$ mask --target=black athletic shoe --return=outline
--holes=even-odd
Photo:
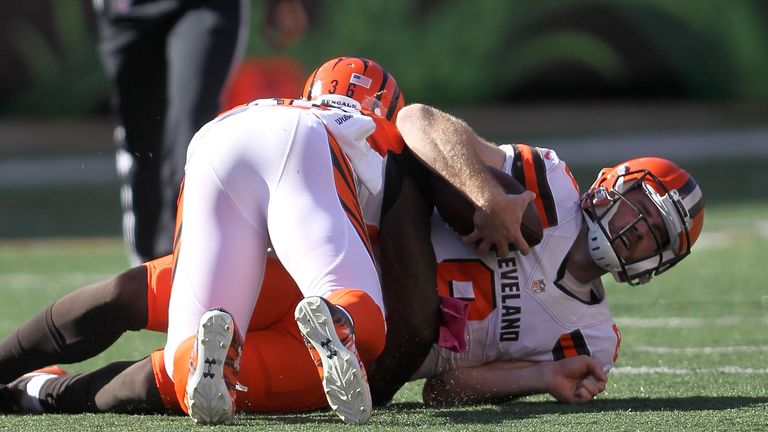
[[[66,372],[57,366],[49,366],[21,376],[9,384],[0,384],[0,412],[7,413],[34,414],[40,414],[45,412],[44,401],[34,396],[30,395],[27,391],[27,386],[32,379],[38,376],[47,375],[53,378],[66,375]]]

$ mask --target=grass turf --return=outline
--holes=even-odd
[[[768,431],[768,370],[764,361],[768,347],[768,292],[759,269],[765,264],[764,252],[768,244],[768,202],[751,202],[746,204],[709,206],[704,233],[695,253],[676,268],[645,287],[627,287],[605,278],[609,301],[623,335],[621,354],[606,391],[590,404],[573,406],[556,403],[549,396],[541,395],[506,404],[442,409],[424,408],[420,402],[420,382],[411,383],[399,392],[392,407],[375,412],[366,430],[401,430],[407,428],[440,431],[486,430],[567,431],[649,431],[663,428],[670,431]],[[17,240],[0,242],[0,286],[4,297],[0,307],[0,334],[4,335],[56,298],[77,287],[110,276],[127,266],[121,244],[116,238],[78,240]],[[0,430],[51,431],[103,430],[107,431],[160,430],[201,430],[183,416],[89,415],[0,416]],[[303,414],[238,416],[235,425],[213,428],[232,430],[334,430],[347,429],[330,411]],[[67,368],[72,371],[84,371],[113,360],[142,357],[163,342],[162,335],[139,332],[127,335],[108,351],[93,359]]]

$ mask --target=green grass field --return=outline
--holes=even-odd
[[[575,406],[561,405],[548,396],[537,396],[502,405],[489,405],[444,409],[425,409],[420,403],[420,383],[411,383],[398,393],[393,406],[376,412],[365,430],[400,430],[408,428],[445,432],[471,430],[568,431],[768,431],[768,367],[765,363],[768,346],[768,288],[760,269],[768,264],[768,200],[730,202],[725,193],[708,206],[704,233],[691,257],[650,285],[638,287],[621,286],[605,277],[609,300],[623,337],[619,361],[610,375],[608,389],[590,404]],[[0,240],[0,335],[5,335],[53,299],[84,284],[103,279],[127,267],[119,238],[80,237],[74,239]],[[27,431],[98,431],[203,430],[184,417],[112,415],[49,415],[41,416],[0,416],[0,430]],[[338,430],[354,428],[342,424],[331,412],[287,415],[238,416],[235,425],[212,428],[226,430]],[[67,367],[71,371],[84,371],[112,360],[141,357],[163,343],[163,335],[136,333],[128,335],[103,355],[84,363]]]

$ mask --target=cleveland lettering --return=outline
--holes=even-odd
[[[521,308],[516,300],[520,299],[520,288],[517,264],[514,257],[507,257],[497,259],[497,265],[499,269],[501,282],[501,326],[499,336],[499,340],[503,342],[519,340],[520,334]]]

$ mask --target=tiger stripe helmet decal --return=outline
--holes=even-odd
[[[357,57],[339,57],[327,61],[315,70],[307,79],[302,96],[304,99],[323,102],[328,104],[352,107],[384,118],[390,121],[394,121],[399,111],[405,104],[404,97],[394,77],[382,66],[376,62],[365,58]]]

